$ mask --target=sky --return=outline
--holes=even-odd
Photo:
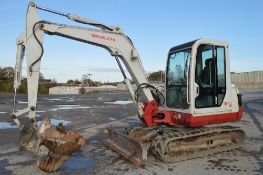
[[[154,0],[88,0],[35,0],[36,4],[59,11],[67,13],[71,13],[107,24],[114,26],[119,25],[122,29],[132,40],[139,53],[143,66],[147,73],[160,70],[164,70],[169,49],[174,46],[200,38],[209,38],[227,41],[230,46],[230,68],[232,72],[242,72],[259,70],[263,70],[263,0],[257,0],[250,1],[241,0],[237,1],[223,0],[218,1],[206,0],[164,0],[160,1]],[[81,75],[91,73],[91,79],[104,82],[111,81],[122,81],[123,79],[116,62],[105,49],[56,36],[45,35],[44,42],[44,47],[45,51],[41,64],[41,71],[45,78],[55,79],[59,82],[65,82],[69,79],[81,79]],[[16,54],[16,39],[24,29],[27,6],[30,1],[26,0],[1,0],[0,15],[1,19],[0,28],[1,47],[0,48],[0,67],[15,66]],[[63,17],[38,11],[40,18],[48,21],[76,26],[88,26],[75,23]],[[25,75],[26,60],[23,61],[23,75]]]

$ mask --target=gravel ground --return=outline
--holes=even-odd
[[[166,164],[157,160],[153,157],[149,157],[151,161],[142,167],[136,167],[116,153],[105,147],[102,141],[106,138],[105,126],[116,126],[130,124],[137,122],[136,111],[134,105],[129,101],[131,100],[128,94],[109,94],[75,95],[65,95],[39,96],[37,114],[37,120],[41,120],[42,117],[48,116],[58,121],[71,122],[76,130],[80,131],[82,135],[86,138],[86,144],[77,152],[56,172],[51,174],[148,174],[152,175],[161,174],[257,174],[263,174],[263,90],[252,90],[242,90],[243,100],[245,111],[243,118],[239,123],[233,123],[232,125],[241,127],[246,133],[246,140],[243,146],[239,149],[176,163],[172,163]],[[0,163],[0,174],[47,174],[36,168],[36,157],[31,153],[18,151],[17,145],[19,132],[12,124],[9,115],[12,110],[12,95],[8,94],[1,94],[0,97]],[[23,109],[27,104],[27,97],[19,94],[18,99],[17,109]]]

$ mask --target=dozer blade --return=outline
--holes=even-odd
[[[32,125],[25,127],[21,130],[20,137],[20,149],[25,150],[25,149],[34,152],[38,155],[38,160],[37,164],[40,169],[46,172],[53,172],[57,170],[64,162],[64,161],[68,159],[72,153],[76,152],[81,146],[85,144],[85,140],[78,132],[74,131],[70,131],[61,124],[55,127],[52,126],[49,118],[42,119],[42,121],[38,129]]]
[[[142,165],[143,165],[146,160],[147,160],[148,154],[149,149],[151,145],[151,138],[155,137],[156,136],[158,131],[154,128],[135,128],[125,132],[123,132],[124,128],[118,130],[114,130],[111,128],[107,128],[108,132],[108,139],[105,140],[105,144],[112,149],[117,152],[137,166]]]

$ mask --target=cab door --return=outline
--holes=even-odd
[[[198,109],[199,113],[203,113],[210,112],[204,109],[216,108],[221,106],[225,96],[226,88],[226,79],[225,72],[226,68],[225,59],[225,50],[223,46],[212,45],[206,44],[202,44],[198,46],[196,57],[195,78],[195,83],[197,84],[196,91],[197,96],[195,98],[195,108]],[[210,111],[213,112],[213,110]]]

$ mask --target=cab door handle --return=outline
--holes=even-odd
[[[199,87],[196,87],[196,93],[198,97],[199,94]]]

